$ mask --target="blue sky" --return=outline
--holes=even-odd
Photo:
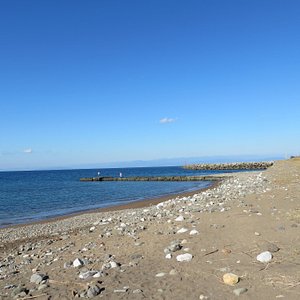
[[[0,0],[0,170],[47,168],[122,161],[183,157],[226,155],[255,155],[300,154],[300,2],[295,0],[261,0],[135,1],[95,1]]]

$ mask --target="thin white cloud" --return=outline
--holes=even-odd
[[[178,120],[173,118],[168,118],[167,117],[160,119],[159,123],[163,124],[172,123]]]
[[[23,153],[30,154],[33,152],[31,148],[26,148],[28,149],[24,149],[23,152]]]

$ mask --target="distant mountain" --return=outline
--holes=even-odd
[[[47,166],[38,168],[30,169],[10,169],[10,171],[29,170],[56,170],[79,169],[88,169],[111,168],[118,168],[141,167],[147,167],[170,166],[183,166],[187,164],[202,163],[213,163],[248,162],[255,161],[253,162],[266,161],[277,160],[284,159],[284,157],[279,155],[234,155],[232,156],[213,156],[191,157],[167,158],[151,160],[145,160],[123,161],[116,162],[98,163],[93,163],[73,165],[51,166],[52,167]],[[0,172],[6,171],[8,170],[0,170]]]
[[[117,162],[99,163],[91,164],[87,164],[75,166],[72,168],[114,168],[137,167],[146,167],[169,166],[182,166],[187,164],[202,163],[219,163],[234,162],[267,161],[284,159],[284,157],[279,155],[275,156],[261,155],[238,155],[234,156],[214,156],[192,157],[166,158],[163,159],[149,160],[121,161]]]

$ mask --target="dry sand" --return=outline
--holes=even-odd
[[[72,299],[78,297],[89,297],[108,299],[279,299],[300,299],[300,165],[300,158],[277,162],[266,171],[238,173],[209,190],[169,200],[160,205],[143,208],[128,208],[122,211],[89,213],[59,220],[0,230],[0,299]],[[232,286],[225,284],[222,278],[225,273],[233,273],[239,277],[239,282]],[[256,256],[264,251],[270,251],[273,255],[271,261],[267,263],[257,261]],[[191,254],[191,261],[178,262],[175,257],[185,253]],[[75,268],[72,264],[76,257],[80,259],[83,266]],[[96,273],[97,277],[79,278],[79,274],[87,276]],[[188,230],[183,233],[176,232],[183,228]],[[237,292],[244,292],[237,297]],[[190,234],[193,229],[195,234]]]

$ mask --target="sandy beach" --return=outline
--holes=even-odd
[[[0,299],[72,299],[77,298],[134,299],[299,299],[300,295],[300,209],[299,205],[300,193],[300,159],[296,158],[277,162],[265,171],[235,173],[209,189],[186,194],[134,203],[111,210],[96,211],[32,224],[0,229]]]

